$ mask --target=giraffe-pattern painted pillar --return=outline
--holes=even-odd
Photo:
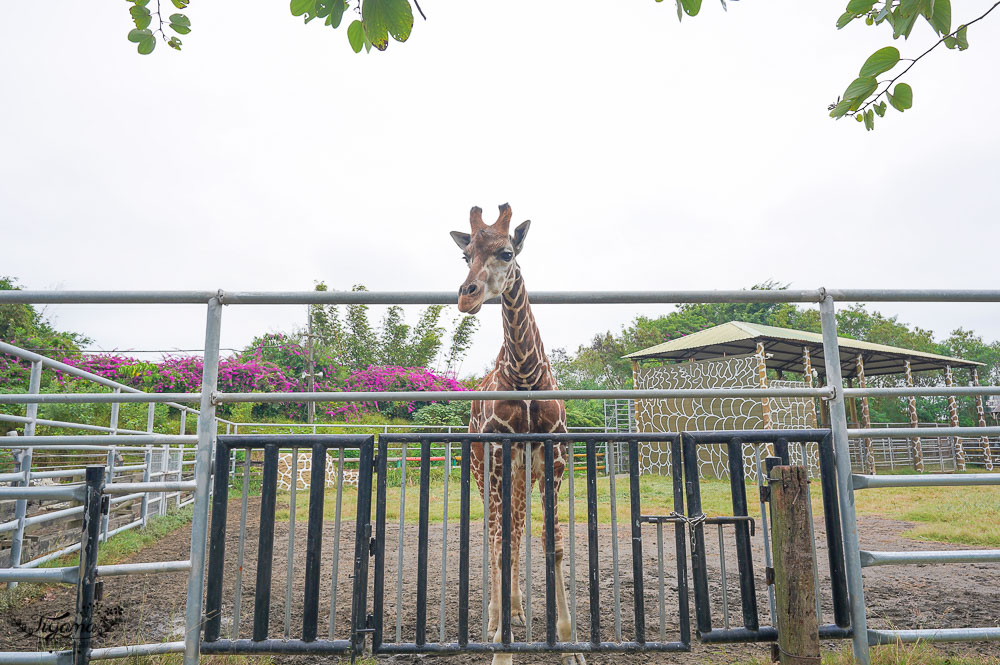
[[[989,437],[983,436],[981,440],[983,451],[984,463],[986,470],[991,471],[995,468],[990,447]],[[987,427],[985,414],[982,396],[978,394],[975,399],[978,423],[978,427]],[[978,370],[974,368],[971,371],[971,384],[979,387]]]
[[[803,367],[804,383],[807,388],[813,388],[813,371],[810,352],[807,346],[803,346]],[[810,397],[807,404],[807,422],[810,428],[814,429],[818,428],[818,422],[815,399]]]
[[[766,369],[766,360],[764,344],[762,342],[758,342],[756,349],[757,364],[759,383],[760,388],[768,388]],[[763,397],[761,402],[762,406],[762,411],[763,429],[773,429],[770,408],[770,401],[768,397]]]
[[[865,474],[875,474],[875,466],[873,446],[873,440],[867,437],[862,440],[862,467]],[[862,396],[861,400],[860,423],[861,427],[867,429],[871,427],[869,403],[867,396]],[[863,359],[860,353],[856,360],[858,384],[861,389],[866,388],[866,380]]]
[[[910,438],[911,455],[911,459],[917,472],[923,472],[924,468],[922,456],[920,436]],[[917,413],[915,395],[908,397],[908,405],[910,425],[913,428],[917,428],[919,423]],[[910,361],[906,359],[905,364],[905,376],[908,387],[914,387],[914,381],[912,373]]]
[[[956,469],[963,472],[966,468],[965,455],[961,437],[955,435],[954,439],[955,443]],[[948,400],[949,416],[951,427],[959,427],[959,421],[957,401],[954,395],[949,395]],[[947,364],[945,373],[946,387],[954,387],[954,380],[951,366]]]

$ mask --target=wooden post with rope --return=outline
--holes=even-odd
[[[816,609],[816,589],[814,585],[814,570],[815,562],[809,520],[809,483],[807,469],[802,466],[774,466],[768,474],[771,512],[772,544],[778,642],[778,661],[783,665],[820,665],[820,650]]]

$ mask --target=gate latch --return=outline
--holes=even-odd
[[[369,557],[375,556],[377,548],[376,543],[376,538],[371,538],[369,544]]]
[[[101,502],[101,514],[108,515],[110,510],[110,495],[103,495]]]
[[[770,499],[770,488],[767,484],[759,486],[759,492],[760,502],[765,503],[769,503]]]
[[[773,567],[765,567],[765,581],[766,585],[770,586],[774,585],[775,581],[775,571]]]

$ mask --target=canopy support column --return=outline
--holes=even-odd
[[[861,444],[862,464],[863,472],[870,475],[875,473],[873,442],[871,438],[863,438]],[[867,395],[861,398],[861,404],[860,423],[862,428],[867,429],[871,427],[869,403]],[[856,361],[857,367],[858,384],[860,388],[866,388],[866,381],[863,358],[861,354],[859,354]]]
[[[917,472],[923,472],[924,468],[922,456],[920,437],[911,437],[910,444],[911,459]],[[908,406],[910,425],[913,428],[917,428],[919,424],[916,406],[916,399],[913,395],[908,398]],[[914,387],[914,382],[910,360],[905,360],[905,376],[908,387]]]
[[[954,437],[954,447],[957,471],[965,471],[966,465],[964,450],[961,437]],[[948,395],[948,400],[949,416],[951,427],[959,427],[959,422],[957,401],[954,395]],[[947,364],[945,375],[946,384],[949,388],[954,386],[954,380],[951,366]]]

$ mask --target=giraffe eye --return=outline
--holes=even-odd
[[[505,251],[500,254],[500,258],[504,261],[510,261],[513,257],[513,253],[509,251]]]

